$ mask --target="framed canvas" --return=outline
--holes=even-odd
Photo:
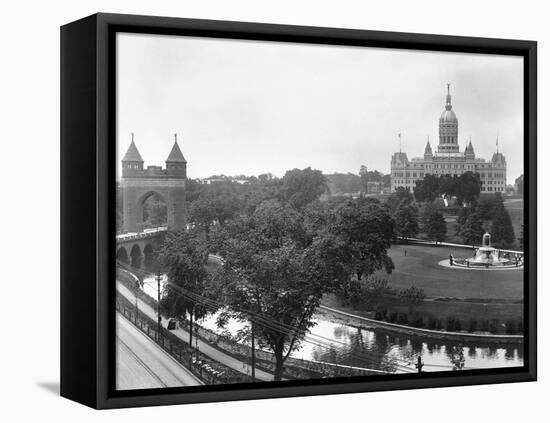
[[[528,381],[536,379],[536,42],[525,41],[108,14],[97,14],[61,27],[61,395],[95,408],[108,408]]]

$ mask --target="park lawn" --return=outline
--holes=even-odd
[[[440,246],[404,245],[393,245],[387,252],[394,262],[396,268],[389,275],[382,271],[377,272],[374,276],[387,279],[391,287],[399,291],[408,288],[413,285],[423,290],[427,297],[436,297],[466,299],[494,299],[523,300],[523,270],[473,270],[443,267],[437,262],[447,259],[451,253],[456,257],[469,257],[472,253],[471,249]]]

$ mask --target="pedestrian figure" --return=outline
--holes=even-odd
[[[451,253],[449,256],[449,260],[450,266],[453,266],[453,257]]]
[[[407,256],[407,250],[404,250],[404,255]]]

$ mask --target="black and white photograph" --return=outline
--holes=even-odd
[[[519,56],[259,41],[119,32],[116,36],[116,179],[116,292],[116,391],[158,388],[362,377],[401,374],[523,367],[524,363],[524,221],[524,58]]]

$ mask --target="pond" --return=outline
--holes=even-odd
[[[326,362],[375,370],[399,372],[413,372],[419,355],[425,366],[423,371],[444,371],[459,368],[466,369],[475,369],[523,366],[524,354],[523,344],[495,344],[479,342],[464,344],[419,338],[394,333],[378,328],[357,327],[339,322],[331,321],[324,315],[316,315],[314,320],[316,324],[297,350],[290,355],[296,358]],[[199,325],[221,334],[221,329],[216,326],[217,313],[199,321]],[[144,290],[155,299],[157,295],[157,284],[154,278],[145,279]],[[233,335],[245,324],[232,319],[225,329]],[[165,278],[161,282],[164,287]]]

